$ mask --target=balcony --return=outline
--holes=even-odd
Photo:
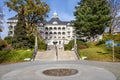
[[[11,24],[8,28],[9,30],[13,30],[14,28]]]

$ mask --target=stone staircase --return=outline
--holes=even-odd
[[[65,60],[78,60],[78,59],[75,53],[73,52],[75,51],[64,51],[64,47],[60,45],[57,45],[57,49],[58,53],[57,51],[58,55],[58,57],[57,59],[56,51],[55,46],[54,45],[51,45],[47,46],[47,51],[42,51],[37,53],[35,60],[36,61],[56,61],[58,58],[59,62],[60,61]]]

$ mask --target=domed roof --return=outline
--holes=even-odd
[[[52,18],[58,18],[58,15],[55,11],[52,16]]]
[[[66,25],[71,22],[67,21],[61,21],[59,18],[57,13],[55,12],[54,12],[50,21],[46,22],[46,24],[52,24],[53,26],[53,24]]]

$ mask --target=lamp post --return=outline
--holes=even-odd
[[[77,55],[78,61],[80,58],[79,53],[78,53],[76,40],[76,35],[75,33],[74,40],[74,48],[75,54]]]
[[[57,48],[56,44],[57,46],[57,41],[53,41],[54,46],[55,44],[56,55],[56,59],[58,62],[58,53]]]
[[[38,51],[38,28],[39,30],[38,26],[43,26],[43,23],[38,22],[38,24],[34,25],[37,27],[35,28],[36,32],[34,34],[35,38],[35,42],[34,49],[32,57],[33,62],[34,61]],[[39,23],[40,23],[40,24],[39,25]]]

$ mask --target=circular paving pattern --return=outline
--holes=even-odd
[[[68,69],[62,68],[64,69],[60,68],[58,69],[50,69],[43,71],[43,74],[50,76],[67,76],[74,75],[78,73],[78,70],[74,69]]]
[[[28,67],[22,68],[18,70],[12,71],[2,76],[0,80],[116,80],[115,76],[110,72],[102,68],[99,68],[92,66],[77,64],[47,64],[49,65],[44,64],[42,65],[36,65]],[[53,72],[51,77],[49,74],[49,76],[45,74],[47,72],[45,71],[50,72],[51,69],[54,73]],[[55,76],[58,74],[54,74],[58,72],[60,76]],[[66,75],[68,75],[67,73],[71,73],[75,75],[73,75],[69,74],[69,76]],[[57,70],[59,69],[59,71],[55,71]],[[65,73],[64,71],[65,69]],[[74,71],[75,69],[75,73]]]

